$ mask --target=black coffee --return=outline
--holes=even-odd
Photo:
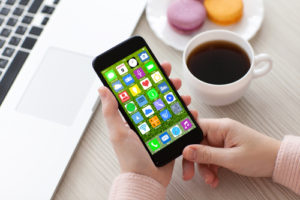
[[[238,80],[245,75],[248,71],[250,67],[250,61],[246,52],[242,48],[235,44],[230,42],[224,41],[212,41],[203,44],[197,47],[192,51],[188,57],[187,61],[187,65],[192,74],[199,79],[205,82],[213,84],[226,84],[231,83]]]

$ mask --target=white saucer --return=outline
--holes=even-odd
[[[244,0],[244,11],[242,19],[236,24],[229,26],[220,26],[215,24],[208,19],[207,19],[202,27],[197,31],[190,35],[186,35],[180,34],[173,30],[173,28],[168,24],[166,15],[168,6],[173,0],[148,0],[146,11],[146,16],[151,28],[154,32],[163,42],[172,47],[180,51],[183,51],[186,45],[191,38],[200,33],[204,31],[216,29],[222,29],[232,31],[237,33],[243,37],[244,39],[249,40],[254,36],[261,26],[263,19],[264,15],[264,11],[263,0]]]

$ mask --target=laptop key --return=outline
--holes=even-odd
[[[5,74],[4,75],[0,85],[0,105],[1,105],[10,88],[14,81],[20,70],[24,64],[29,54],[29,53],[22,51],[18,51],[8,68]]]
[[[13,13],[13,15],[17,16],[21,16],[24,10],[25,9],[20,8],[16,8]]]
[[[26,16],[25,16],[22,21],[22,23],[26,24],[30,24],[32,22],[33,18],[34,17]]]
[[[8,60],[4,59],[1,58],[0,61],[0,68],[3,69],[5,68],[8,62]]]
[[[46,6],[42,9],[42,13],[48,14],[52,14],[53,13],[55,8],[54,7]]]
[[[5,44],[5,40],[0,39],[0,47],[1,49],[4,45]]]
[[[0,26],[3,24],[4,20],[3,18],[0,18]]]
[[[34,14],[38,12],[36,11],[38,11],[40,7],[43,2],[43,0],[34,0],[34,1],[31,5],[31,6],[28,11],[29,13],[33,13]]]
[[[53,0],[55,1],[52,3],[57,4],[59,3],[59,0]]]
[[[33,35],[39,36],[41,33],[43,29],[35,26],[33,26],[30,31],[29,33]]]
[[[25,31],[26,33],[27,27],[22,26],[18,26],[17,30],[16,31],[17,34],[24,35]]]
[[[8,26],[15,26],[18,20],[14,18],[9,18],[8,22],[7,23]]]
[[[26,6],[29,2],[29,0],[22,0],[18,3],[21,5]]]
[[[0,11],[0,15],[7,16],[9,14],[10,10],[10,9],[3,7]]]
[[[12,56],[15,50],[9,47],[6,47],[2,54],[3,56],[10,57]]]
[[[8,37],[10,35],[11,31],[10,29],[5,28],[1,31],[0,35],[4,37]]]
[[[46,25],[48,23],[49,19],[49,17],[45,17],[42,22],[42,25]]]
[[[14,38],[13,36],[9,42],[9,44],[14,45],[12,46],[17,46],[19,43],[21,39],[21,38],[14,36]]]
[[[23,48],[31,50],[34,46],[37,40],[33,38],[29,37],[26,37],[25,41],[23,42],[22,47]]]
[[[6,3],[8,5],[14,5],[16,1],[17,0],[7,0]]]

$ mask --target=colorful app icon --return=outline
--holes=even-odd
[[[108,81],[110,82],[116,79],[117,77],[114,71],[112,70],[114,69],[110,70],[109,71],[105,73],[105,75]]]
[[[116,68],[119,74],[122,75],[126,73],[127,71],[128,73],[128,70],[124,63],[123,63],[118,66]]]
[[[137,110],[136,106],[132,100],[131,102],[130,102],[127,104],[125,106],[129,114],[130,113],[131,113]]]
[[[158,72],[153,73],[151,76],[154,82],[157,83],[162,80],[163,80],[162,76],[161,76],[160,72],[156,71]]]
[[[141,69],[143,68],[139,68],[135,70],[134,69],[134,73],[137,78],[138,79],[139,79],[145,76],[145,74],[143,70]]]
[[[131,74],[129,74],[125,76],[124,75],[123,80],[124,82],[127,86],[135,82],[134,81],[134,80]]]
[[[142,124],[138,126],[139,131],[140,129],[141,134],[143,134],[143,135],[150,131],[150,129],[146,122],[142,123]]]
[[[132,68],[136,67],[137,65],[138,67],[138,63],[137,60],[133,57],[127,61],[128,65]]]
[[[175,137],[179,136],[182,132],[178,125],[176,125],[170,129],[170,131],[173,135]]]
[[[143,118],[140,112],[138,112],[136,113],[131,116],[133,120],[135,123],[136,124],[137,124],[143,120]]]
[[[182,110],[182,109],[179,103],[178,102],[172,105],[171,104],[171,109],[175,115],[176,114],[177,114],[181,112]]]
[[[143,80],[139,83],[142,85],[142,86],[144,90],[145,90],[151,87],[152,85],[149,79],[147,78]]]
[[[139,94],[140,92],[141,94],[141,91],[137,84],[136,84],[131,87],[129,89],[132,95],[135,96]]]
[[[155,115],[155,116],[149,119],[149,121],[152,127],[154,128],[160,125],[161,123],[158,117]]]
[[[153,103],[156,109],[156,110],[160,110],[165,107],[165,105],[161,99],[156,100],[154,103]]]
[[[155,138],[149,142],[148,141],[148,145],[152,151],[154,151],[158,149],[159,147],[160,149],[160,144],[158,140]]]
[[[145,67],[149,73],[157,69],[157,68],[153,61],[151,61],[147,63],[146,62]]]
[[[165,132],[159,136],[160,139],[163,144],[165,144],[171,141],[171,138],[167,132]]]
[[[171,113],[167,110],[167,109],[162,111],[161,110],[160,115],[164,121],[166,121],[172,117]]]
[[[138,55],[141,61],[144,62],[150,58],[146,51],[144,51],[139,54]]]
[[[147,92],[147,94],[150,100],[153,100],[157,98],[158,96],[158,95],[157,91],[153,88]]]
[[[122,103],[123,103],[129,100],[130,98],[130,97],[127,92],[128,91],[125,91],[123,92],[118,95]]]
[[[148,102],[144,95],[142,95],[138,97],[137,96],[136,101],[140,107],[141,107],[147,104]]]
[[[153,113],[154,115],[154,112],[151,106],[149,105],[147,106],[146,107],[142,109],[144,113],[145,116],[148,117],[152,115]]]
[[[115,82],[112,84],[112,86],[116,92],[118,92],[122,90],[123,88],[124,90],[124,88],[120,81],[119,80]]]
[[[169,88],[167,84],[165,83],[167,82],[164,82],[160,84],[159,83],[158,87],[161,92],[161,93],[165,93],[165,92],[169,91]]]
[[[169,104],[175,101],[176,100],[172,92],[169,92],[169,93],[164,96],[164,97],[166,100],[168,104]]]
[[[188,130],[188,129],[192,128],[192,124],[188,118],[187,118],[181,122],[181,126],[182,126],[184,130]]]

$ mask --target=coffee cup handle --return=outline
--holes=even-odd
[[[256,56],[255,57],[254,67],[253,74],[253,78],[257,78],[263,76],[269,72],[272,68],[273,64],[273,62],[271,58],[268,54],[260,54]]]

